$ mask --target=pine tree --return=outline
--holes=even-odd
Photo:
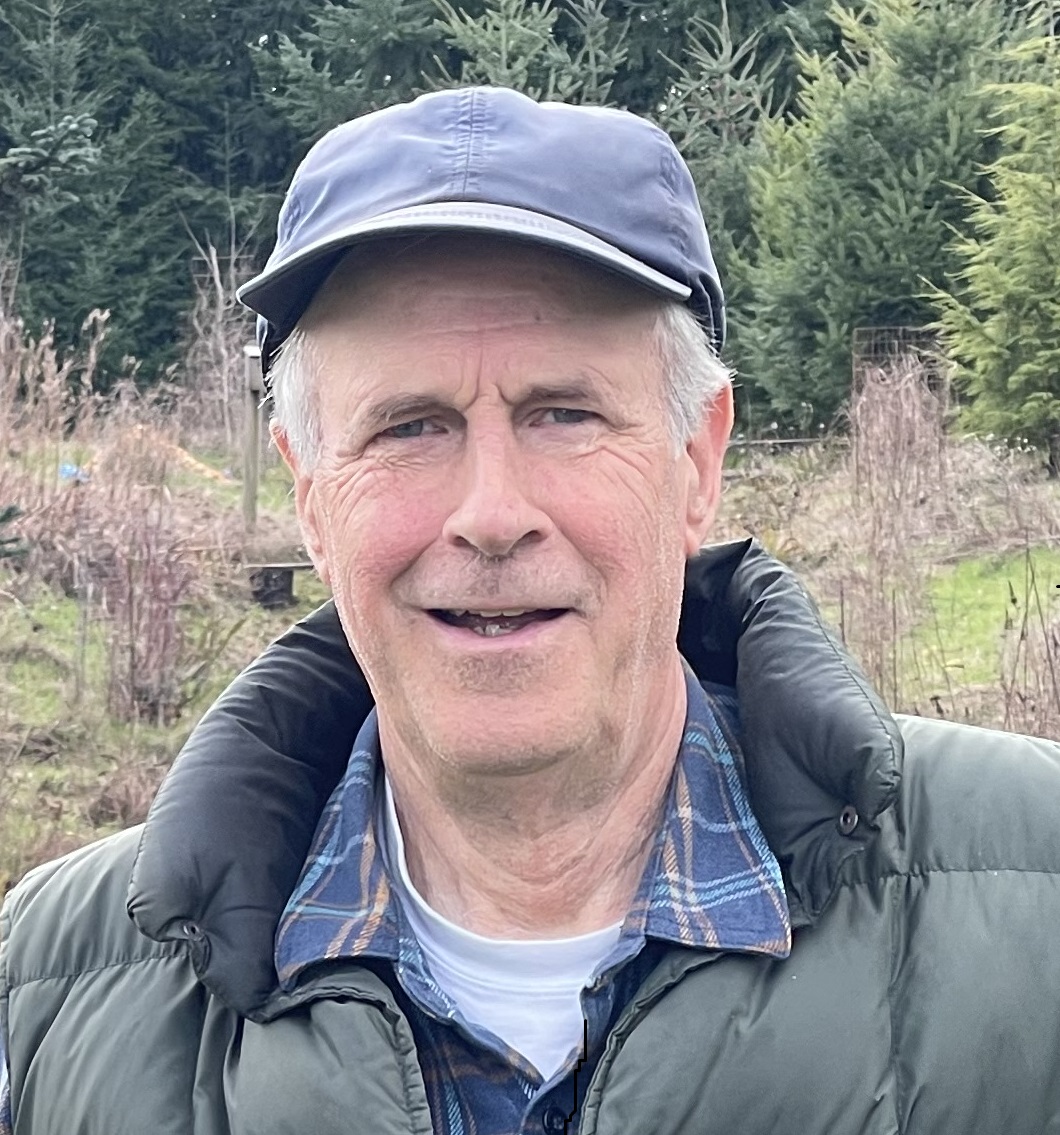
[[[346,4],[327,1],[311,14],[308,26],[294,34],[280,34],[275,45],[264,45],[254,55],[267,103],[295,130],[301,152],[330,128],[347,119],[410,97],[425,87],[424,73],[434,66],[435,56],[446,51],[444,40],[435,20],[439,12],[431,0],[360,0]]]
[[[763,156],[761,137],[763,125],[779,118],[774,102],[774,76],[781,60],[777,55],[760,62],[761,35],[753,32],[739,42],[734,35],[727,4],[723,0],[719,24],[696,18],[688,27],[684,60],[675,66],[676,76],[666,102],[658,112],[659,123],[673,136],[691,169],[698,188],[714,254],[725,289],[729,329],[726,354],[741,372],[741,331],[747,321],[751,297],[747,271],[752,239],[749,201],[751,172]],[[747,378],[739,379],[737,405],[745,426],[761,410],[762,394]]]
[[[100,99],[77,97],[78,77],[89,47],[84,32],[68,32],[63,26],[64,0],[45,0],[44,7],[24,6],[21,14],[31,17],[22,25],[0,11],[0,25],[8,48],[0,58],[0,198],[0,242],[11,256],[27,236],[25,227],[37,218],[40,225],[52,224],[57,213],[79,204],[87,179],[100,162],[96,113]]]
[[[998,46],[1013,30],[995,0],[870,0],[858,16],[836,5],[831,14],[843,36],[843,50],[835,56],[802,55],[803,82],[798,119],[766,126],[767,157],[752,176],[752,205],[756,252],[748,277],[753,294],[753,320],[744,337],[747,365],[780,413],[795,417],[811,406],[815,420],[828,420],[841,406],[850,389],[852,333],[856,327],[923,326],[933,317],[923,281],[942,283],[958,266],[951,246],[953,230],[962,224],[964,207],[959,188],[975,188],[993,144],[983,131],[989,109],[982,82],[999,74]]]
[[[971,234],[952,245],[960,264],[953,291],[935,290],[944,340],[958,367],[958,379],[970,402],[963,417],[969,427],[1011,439],[1024,438],[1043,448],[1052,474],[1060,476],[1060,60],[1055,37],[1047,34],[1007,52],[1019,79],[988,88],[995,101],[995,132],[1003,151],[987,168],[989,193],[972,198]]]
[[[440,77],[433,78],[432,86],[482,84],[511,86],[538,100],[608,105],[614,76],[625,60],[628,21],[609,19],[604,10],[608,0],[568,0],[563,9],[549,0],[487,0],[481,16],[474,16],[444,0],[437,0],[441,15],[437,25],[450,47],[463,59],[459,71],[453,76],[439,60]]]

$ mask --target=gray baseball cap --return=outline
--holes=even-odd
[[[692,176],[669,135],[650,122],[624,110],[535,101],[505,87],[475,87],[440,91],[363,116],[336,127],[315,144],[295,172],[279,216],[277,242],[262,272],[239,289],[238,298],[256,314],[264,370],[345,252],[380,238],[441,232],[489,234],[555,248],[632,280],[659,295],[687,303],[709,332],[718,351],[724,343],[725,315],[723,293]]]

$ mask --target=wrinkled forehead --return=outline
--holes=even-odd
[[[625,322],[643,329],[656,317],[661,305],[659,298],[623,278],[566,254],[516,241],[469,235],[438,234],[411,240],[381,242],[373,248],[360,248],[344,257],[317,294],[299,326],[307,333],[345,325],[421,326],[423,320],[442,319],[458,330],[462,322],[478,327],[599,320]]]
[[[653,419],[666,400],[657,330],[663,301],[642,289],[567,256],[536,247],[491,239],[454,239],[450,237],[403,243],[391,256],[366,259],[360,252],[351,255],[336,269],[299,325],[299,337],[319,394],[326,397],[332,413],[348,416],[365,401],[377,396],[468,397],[471,389],[519,405],[534,391],[574,391],[605,398],[614,407],[646,406]]]

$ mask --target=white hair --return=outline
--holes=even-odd
[[[672,438],[678,451],[690,440],[700,427],[704,413],[711,402],[731,380],[731,372],[718,356],[705,330],[688,307],[676,301],[663,301],[660,306],[653,334],[653,346],[666,380],[666,405]],[[297,327],[283,345],[269,369],[269,380],[273,405],[272,419],[286,435],[292,452],[304,471],[312,470],[321,446],[321,432],[315,392],[317,363],[304,332]]]
[[[667,301],[661,304],[654,330],[654,340],[664,379],[671,436],[679,451],[700,429],[704,413],[716,397],[732,381],[732,372],[719,357],[706,331],[687,306],[675,301]]]
[[[317,409],[315,361],[311,356],[305,332],[297,326],[281,347],[268,369],[268,384],[272,401],[272,420],[285,434],[292,453],[303,471],[311,470],[317,459],[321,445],[320,416]]]

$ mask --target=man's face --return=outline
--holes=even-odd
[[[664,382],[652,335],[657,306],[639,290],[544,250],[463,239],[434,241],[370,270],[341,267],[316,299],[304,322],[323,440],[318,460],[309,472],[294,466],[297,500],[308,549],[331,586],[346,633],[377,700],[384,750],[389,737],[455,772],[514,775],[535,770],[594,745],[618,745],[649,712],[678,667],[675,640],[685,559],[698,548],[713,516],[732,404],[726,390],[697,438],[678,452],[669,430]],[[282,432],[276,439],[291,461]]]

